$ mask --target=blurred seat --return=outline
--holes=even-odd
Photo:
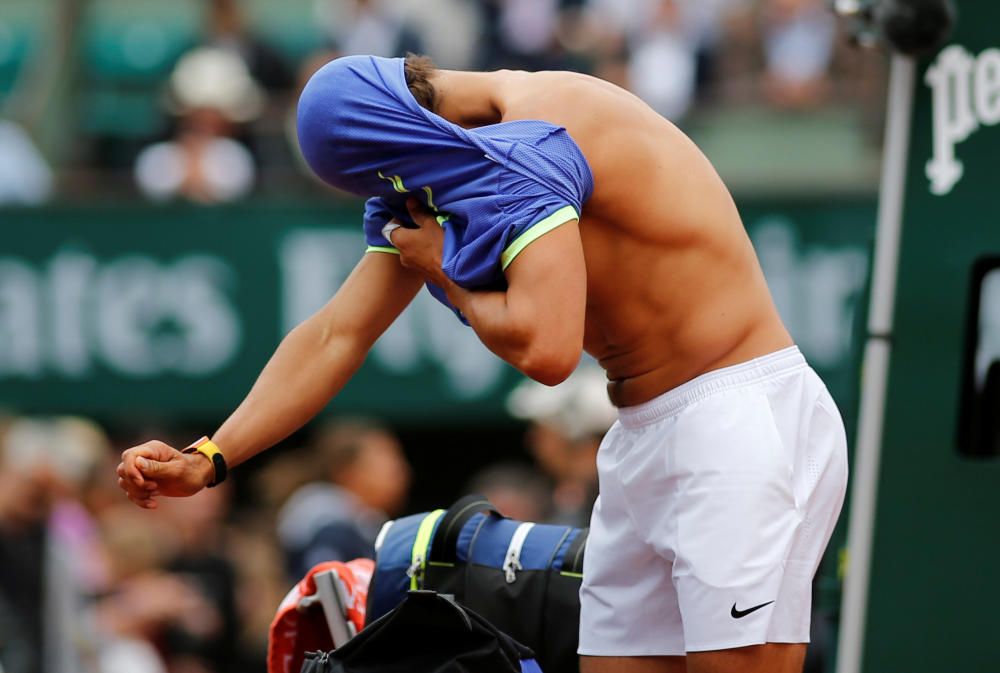
[[[292,63],[299,63],[316,50],[325,45],[325,33],[317,17],[315,0],[243,0],[242,5],[249,19],[250,29],[263,40],[279,51]]]
[[[88,74],[97,80],[124,81],[139,83],[159,82],[168,75],[176,59],[199,38],[203,13],[202,3],[195,0],[174,0],[167,2],[156,0],[91,0],[85,20],[84,53]]]
[[[22,68],[28,61],[34,50],[41,46],[43,29],[51,13],[51,4],[34,0],[2,0],[0,7],[0,102],[11,91]]]
[[[179,56],[199,40],[204,4],[196,0],[92,0],[85,14],[81,44],[85,84],[81,92],[81,127],[84,132],[93,135],[126,138],[148,137],[157,133],[164,124],[161,96],[162,86]]]

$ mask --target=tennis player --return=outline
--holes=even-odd
[[[580,641],[583,673],[799,673],[809,637],[811,583],[841,508],[847,478],[845,433],[837,407],[782,325],[731,196],[706,158],[684,134],[628,92],[592,77],[562,72],[460,72],[435,69],[425,58],[389,59],[361,56],[333,60],[312,78],[299,99],[298,122],[300,146],[311,167],[327,183],[369,198],[364,217],[368,251],[330,303],[287,335],[243,403],[215,433],[182,452],[155,440],[124,451],[119,483],[137,505],[155,509],[157,496],[187,496],[223,479],[227,470],[293,433],[328,403],[361,365],[368,351],[424,284],[503,359],[540,383],[557,384],[571,374],[585,349],[607,370],[609,395],[621,413],[599,450],[600,497],[594,509],[584,571]]]

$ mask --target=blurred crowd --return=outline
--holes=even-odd
[[[168,57],[161,26],[129,23],[89,51],[122,47],[124,65],[105,65],[96,57],[86,67],[68,68],[64,57],[63,94],[25,66],[0,104],[0,203],[42,203],[56,196],[93,193],[139,195],[153,201],[182,200],[205,204],[228,202],[254,193],[297,194],[317,189],[299,163],[293,129],[296,92],[319,66],[338,55],[364,53],[391,56],[414,52],[430,54],[442,67],[466,69],[570,69],[593,74],[632,90],[667,118],[683,126],[701,111],[751,105],[784,113],[807,111],[830,104],[853,105],[878,89],[865,86],[857,56],[838,39],[836,22],[825,0],[314,0],[289,2],[286,14],[301,13],[300,22],[310,27],[300,38],[278,38],[259,9],[268,3],[234,0],[196,0],[200,26],[179,38],[182,47]],[[70,133],[45,133],[28,113],[26,101],[79,101],[80,118],[64,117]],[[94,39],[76,34],[72,23],[61,36],[70,44]],[[3,43],[3,12],[0,8],[0,39]],[[140,15],[146,1],[131,8]],[[100,0],[93,7],[115,6]],[[273,13],[284,4],[274,0]]]
[[[372,557],[376,534],[386,520],[412,511],[407,498],[416,477],[399,439],[390,428],[370,419],[343,418],[316,424],[302,447],[284,447],[258,470],[242,468],[226,483],[187,499],[161,499],[157,510],[142,510],[129,503],[117,486],[115,470],[119,450],[146,438],[119,433],[113,440],[93,421],[72,417],[41,418],[9,416],[0,422],[0,669],[5,673],[248,673],[264,670],[268,626],[283,595],[311,566],[322,561]],[[461,484],[440,485],[442,490],[485,493],[506,516],[586,526],[597,491],[595,458],[600,439],[616,416],[604,393],[603,373],[583,368],[566,383],[554,389],[527,381],[514,391],[508,404],[512,415],[526,421],[525,445],[485,459],[496,462]]]
[[[191,673],[260,670],[269,607],[279,600],[283,587],[280,553],[273,544],[264,520],[245,519],[231,509],[231,485],[224,485],[187,500],[166,501],[154,516],[124,501],[116,483],[117,455],[107,434],[90,420],[67,418],[8,418],[0,437],[0,665],[6,673],[160,673],[165,671]]]

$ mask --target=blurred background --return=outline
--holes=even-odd
[[[615,417],[603,395],[602,375],[588,364],[556,390],[534,386],[496,359],[431,298],[423,294],[379,342],[364,367],[319,421],[241,468],[224,486],[150,512],[134,509],[117,489],[113,470],[121,450],[154,437],[183,446],[215,429],[241,399],[281,337],[331,296],[364,251],[360,202],[324,187],[309,175],[298,155],[293,123],[297,93],[313,71],[336,55],[427,53],[444,69],[569,69],[594,74],[633,91],[692,136],[732,188],[783,316],[800,346],[836,396],[853,437],[864,306],[874,232],[886,84],[886,56],[849,47],[824,0],[0,0],[0,542],[0,669],[5,673],[251,673],[264,670],[267,626],[285,590],[316,561],[368,555],[377,529],[386,518],[446,505],[467,490],[483,491],[510,517],[586,525],[595,493],[596,445]],[[823,671],[839,603],[838,534],[818,581],[810,671]]]

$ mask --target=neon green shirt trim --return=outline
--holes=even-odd
[[[377,252],[393,254],[400,255],[399,251],[393,247],[383,246],[375,246],[369,245],[366,250],[366,252]]]
[[[410,579],[410,590],[422,589],[423,572],[431,544],[435,524],[445,514],[445,510],[438,509],[425,516],[419,525],[416,537],[413,545],[411,558],[412,564],[417,570]]]
[[[389,181],[397,193],[408,193],[409,191],[404,185],[401,177],[397,175],[393,176],[384,176],[381,171],[378,171],[378,176],[382,179]]]
[[[567,205],[536,223],[532,225],[516,238],[503,252],[501,256],[502,269],[506,269],[525,248],[540,237],[571,220],[579,219],[579,215],[573,206]]]

